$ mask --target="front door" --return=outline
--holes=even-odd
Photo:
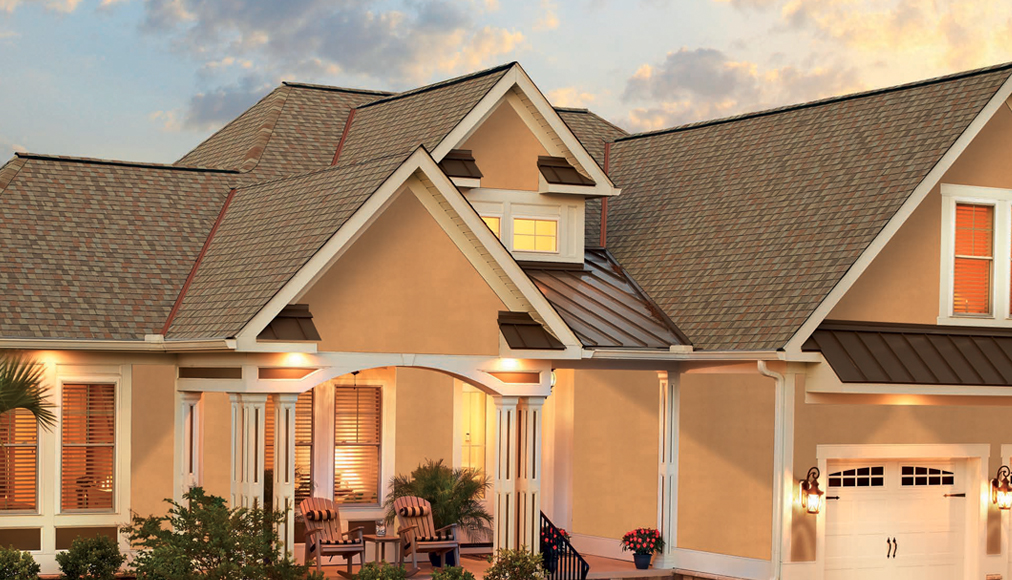
[[[966,507],[965,461],[909,460],[872,461],[864,460],[859,463],[848,462],[830,463],[826,506],[825,579],[830,580],[955,580],[963,577],[963,554]]]
[[[489,443],[495,439],[488,418],[494,416],[490,410],[491,400],[484,392],[466,383],[459,382],[461,409],[459,426],[460,456],[460,467],[476,469],[487,475],[492,474],[490,461],[494,455],[494,450],[489,449]],[[466,544],[489,544],[492,537],[470,537],[465,530],[461,532]],[[481,500],[489,514],[495,513],[492,501],[494,494],[490,489]]]

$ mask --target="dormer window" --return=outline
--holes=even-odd
[[[984,187],[944,184],[941,188],[943,202],[942,221],[942,267],[939,323],[962,325],[1008,325],[1012,320],[1012,196],[1012,190]]]
[[[545,252],[558,253],[558,221],[547,219],[513,218],[513,249],[517,251]]]
[[[458,188],[475,188],[480,187],[480,180],[483,176],[477,165],[471,151],[462,149],[455,149],[448,152],[439,165],[444,172]]]
[[[595,186],[595,182],[582,174],[563,157],[539,156],[537,161],[539,172],[539,190],[543,193],[559,193],[585,195],[588,189]]]
[[[481,216],[483,220],[496,237],[501,239],[501,217],[497,216]]]

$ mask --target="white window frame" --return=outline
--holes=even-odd
[[[478,214],[484,220],[484,218],[495,218],[499,219],[499,232],[493,232],[500,241],[502,241],[502,236],[504,229],[504,223],[506,220],[505,216],[501,213],[486,212],[482,212]]]
[[[509,217],[510,225],[510,233],[509,246],[512,251],[522,254],[558,255],[562,253],[561,250],[562,243],[561,220],[559,216],[545,215],[521,214],[515,214]],[[547,221],[555,222],[555,250],[551,251],[539,250],[519,250],[514,247],[515,237],[514,226],[516,220]],[[537,242],[537,237],[535,234],[535,246]]]
[[[1012,322],[1010,308],[1012,281],[1012,189],[946,184],[940,186],[942,200],[940,286],[938,325],[975,326],[1006,326]],[[989,205],[994,207],[993,262],[990,315],[960,315],[953,312],[955,250],[955,221],[957,204]]]
[[[78,515],[82,516],[101,515],[116,515],[126,504],[122,498],[121,488],[124,484],[123,473],[123,464],[129,465],[130,461],[123,461],[122,442],[124,438],[121,433],[122,401],[120,377],[93,377],[86,379],[61,378],[59,382],[59,393],[60,417],[57,441],[58,451],[57,478],[55,484],[57,513],[61,515]],[[112,385],[114,390],[114,426],[113,449],[113,480],[112,503],[111,509],[87,509],[67,510],[62,506],[63,488],[63,481],[62,474],[64,445],[63,440],[63,400],[64,389],[66,384],[77,385]],[[127,476],[125,485],[130,485],[130,481]]]

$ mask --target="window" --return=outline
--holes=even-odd
[[[1012,190],[984,187],[943,184],[941,190],[943,203],[942,222],[942,255],[941,290],[938,323],[973,326],[1007,325],[1012,313],[1012,286],[1009,281],[1012,270]]]
[[[335,386],[334,461],[334,499],[345,503],[378,504],[380,487],[381,435],[381,388],[376,386]]]
[[[490,229],[494,233],[497,238],[501,238],[501,218],[497,216],[482,216],[482,219]]]
[[[312,496],[312,470],[313,418],[313,390],[302,392],[298,397],[295,408],[295,439],[294,443],[295,483],[294,502],[297,507],[304,500]],[[296,512],[299,516],[301,518],[300,512]]]
[[[557,252],[557,238],[558,222],[554,220],[531,219],[525,218],[514,218],[513,223],[513,249],[519,251],[550,252]]]
[[[901,466],[901,486],[943,486],[954,485],[954,472],[933,468],[918,466]]]
[[[850,469],[829,474],[829,487],[880,487],[884,486],[884,466],[873,466]]]
[[[24,409],[16,409],[0,414],[0,450],[2,450],[4,470],[0,479],[0,511],[37,511],[38,427],[36,420],[32,413]]]
[[[64,384],[62,402],[62,507],[63,511],[82,510],[112,510],[115,485],[114,473],[115,455],[115,384]]]
[[[956,203],[953,296],[952,315],[985,315],[991,313],[991,301],[993,264],[994,206],[987,205]]]

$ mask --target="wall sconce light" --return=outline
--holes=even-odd
[[[1002,465],[998,470],[995,478],[991,480],[991,488],[990,495],[992,503],[1002,510],[1007,510],[1012,508],[1012,487],[1010,487],[1010,476],[1012,472],[1008,466]]]
[[[820,470],[816,467],[812,467],[809,471],[805,479],[800,481],[800,500],[802,508],[811,514],[818,514],[824,503],[824,492],[819,488],[818,479],[820,475]]]

